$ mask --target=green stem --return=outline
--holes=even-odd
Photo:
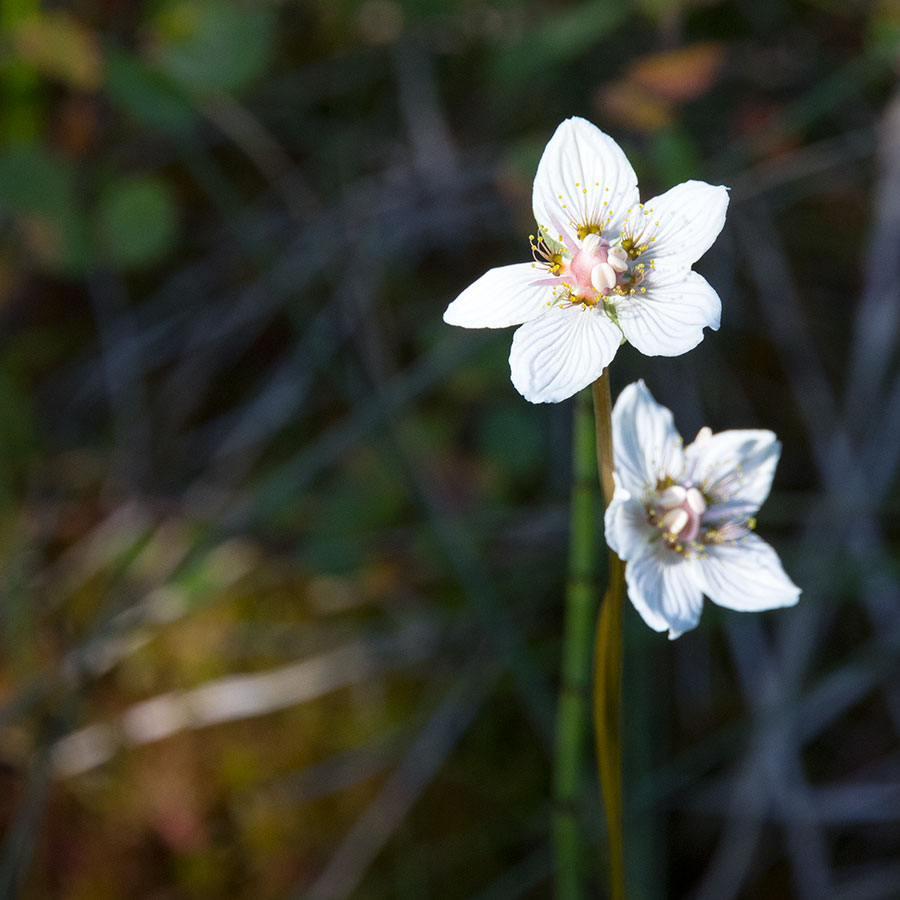
[[[554,802],[553,831],[555,858],[555,900],[581,900],[585,895],[585,848],[577,810],[583,798],[588,716],[593,623],[596,611],[597,519],[596,513],[597,485],[595,467],[595,442],[590,393],[584,390],[575,399],[573,438],[573,477],[570,519],[569,571],[566,593],[560,693],[558,706],[554,774]]]
[[[593,405],[596,441],[596,463],[604,499],[604,509],[611,502],[614,491],[613,471],[614,467],[612,435],[612,408],[610,387],[607,368],[592,385]]]
[[[594,718],[598,769],[604,801],[610,857],[610,900],[625,900],[621,726],[622,661],[622,626],[624,583],[624,566],[615,553],[609,550],[609,585],[602,603],[597,624],[594,663]],[[606,506],[610,503],[614,491],[612,434],[610,389],[607,369],[593,385],[597,457],[597,463]]]

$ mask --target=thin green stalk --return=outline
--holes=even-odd
[[[597,520],[596,512],[597,486],[595,467],[595,442],[590,393],[584,390],[575,399],[573,438],[573,477],[570,519],[569,569],[566,593],[560,693],[558,704],[554,775],[554,803],[553,830],[555,861],[555,900],[582,900],[585,896],[586,851],[578,816],[578,807],[583,797],[586,754],[593,624],[596,613]]]
[[[596,463],[604,500],[604,509],[611,502],[614,491],[613,471],[614,467],[612,435],[612,407],[608,367],[592,385],[596,451]]]
[[[610,549],[609,556],[609,585],[602,603],[597,624],[594,663],[594,718],[598,769],[603,795],[609,844],[611,900],[625,900],[621,730],[622,656],[622,624],[624,585],[624,565]],[[607,369],[593,385],[597,462],[606,507],[610,502],[614,491],[612,434],[610,389]]]

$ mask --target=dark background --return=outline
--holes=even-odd
[[[700,426],[773,428],[785,449],[759,528],[804,591],[798,608],[751,617],[707,606],[699,629],[670,644],[626,609],[625,738],[631,898],[868,900],[900,898],[900,620],[897,471],[900,454],[900,106],[895,99],[900,23],[897,3],[818,0],[557,0],[307,0],[126,3],[5,0],[0,4],[0,687],[0,896],[73,900],[246,898],[504,900],[550,896],[549,773],[566,555],[571,405],[530,406],[508,382],[509,333],[462,331],[441,323],[446,303],[488,267],[527,259],[531,182],[541,150],[562,118],[582,114],[615,137],[633,160],[645,199],[689,177],[732,187],[726,231],[698,266],[723,297],[722,329],[681,359],[646,358],[624,346],[612,369],[613,392],[642,376],[689,440]],[[604,871],[601,805],[593,789],[582,806],[597,873]]]

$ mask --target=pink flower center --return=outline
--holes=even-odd
[[[708,506],[701,492],[695,487],[686,488],[680,485],[672,485],[664,490],[659,496],[656,503],[656,522],[662,531],[663,539],[672,545],[694,541],[700,532],[701,519]]]
[[[581,248],[577,250],[565,266],[562,276],[570,290],[572,299],[593,306],[620,283],[622,274],[627,270],[627,253],[619,248],[611,248],[609,243],[595,234],[589,234],[584,238]]]
[[[574,281],[573,287],[587,291],[593,291],[591,276],[595,266],[607,263],[609,246],[607,242],[598,238],[593,241],[589,239],[597,237],[591,234],[584,242],[583,247],[575,253],[569,264],[569,271]]]

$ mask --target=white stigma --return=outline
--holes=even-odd
[[[591,283],[595,290],[602,293],[610,290],[615,287],[617,280],[616,273],[612,266],[607,263],[599,263],[591,269]]]
[[[621,247],[613,247],[608,252],[608,263],[616,273],[622,274],[627,270],[628,252]]]
[[[582,245],[582,251],[590,255],[595,254],[599,249],[601,244],[601,240],[600,236],[594,233],[589,233],[584,239]]]
[[[670,510],[662,519],[660,525],[664,533],[674,535],[678,535],[690,521],[690,515],[681,507]]]
[[[686,490],[686,503],[693,511],[699,515],[705,512],[707,508],[707,504],[701,492],[696,488],[693,487]]]
[[[658,505],[666,509],[681,506],[685,501],[687,494],[686,489],[680,485],[671,485],[664,490],[660,495],[658,499]]]

